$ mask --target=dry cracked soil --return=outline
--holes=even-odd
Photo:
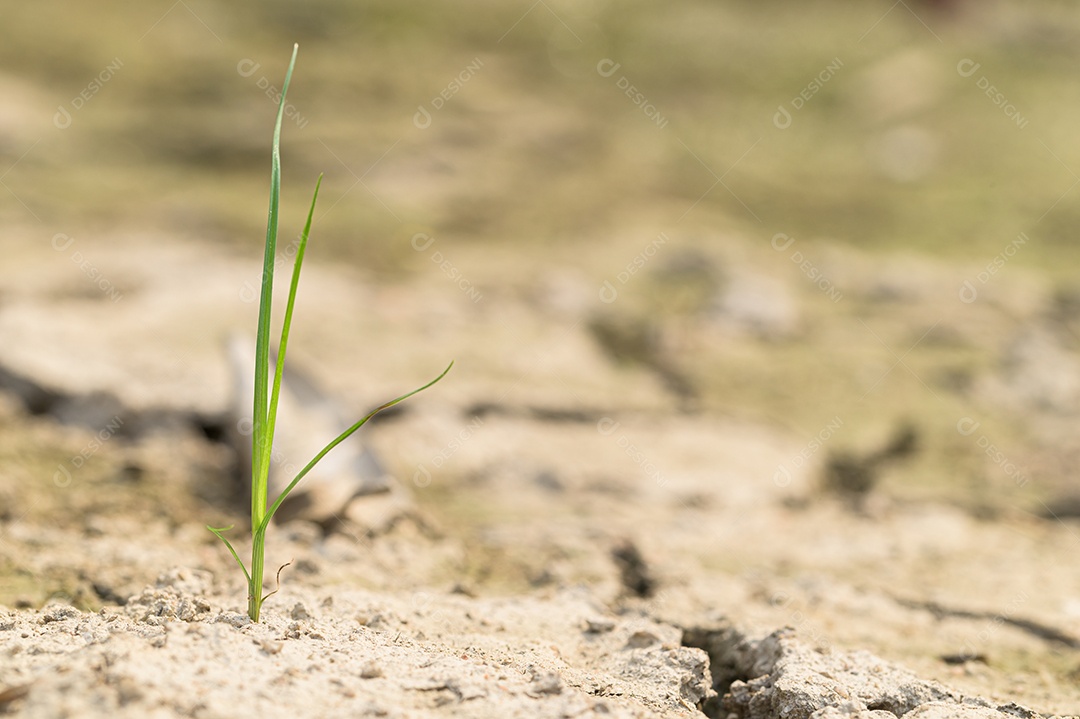
[[[0,268],[3,389],[0,411],[0,711],[15,717],[226,717],[245,709],[266,716],[413,716],[1025,717],[1074,713],[1080,641],[1080,578],[1064,570],[1075,556],[1077,528],[1067,516],[1067,485],[1032,479],[1047,449],[1012,442],[1009,470],[984,447],[1004,441],[1001,426],[946,407],[942,416],[897,413],[885,421],[832,413],[811,433],[713,401],[711,383],[733,354],[743,361],[825,350],[806,346],[844,332],[826,297],[791,266],[778,275],[748,247],[730,255],[662,263],[634,280],[662,290],[697,277],[706,298],[699,309],[652,318],[595,299],[605,289],[551,259],[508,274],[509,263],[488,252],[458,257],[484,296],[478,303],[439,273],[423,281],[378,283],[347,268],[311,263],[296,320],[293,362],[352,413],[432,375],[450,357],[458,362],[446,380],[358,438],[393,478],[390,490],[359,497],[339,512],[275,524],[268,538],[268,565],[285,565],[259,625],[247,620],[241,572],[204,524],[245,523],[236,447],[226,439],[235,395],[223,341],[254,318],[243,288],[259,266],[196,244],[86,240],[82,250],[108,269],[124,296],[118,303],[98,292],[76,292],[48,246]],[[866,279],[868,258],[836,248],[828,267],[890,341],[931,333],[933,352],[911,361],[943,397],[1004,407],[1052,430],[1057,414],[1040,400],[1049,352],[1025,359],[1012,346],[986,348],[1002,356],[960,382],[948,371],[950,350],[979,344],[978,321],[1020,338],[1038,335],[1056,354],[1061,383],[1076,377],[1075,358],[1053,323],[1054,293],[1032,281],[999,284],[995,298],[962,319],[942,312],[933,327],[909,323],[913,305],[937,306],[956,289],[950,267],[909,258],[901,278]],[[725,276],[705,281],[694,273],[706,260]],[[872,391],[876,372],[850,380]],[[603,267],[604,249],[582,261]]]
[[[1080,284],[1075,277],[1079,15],[1069,3],[944,2],[473,2],[40,1],[5,6],[0,24],[0,686],[0,715],[15,717],[443,717],[1020,718],[1080,715],[1080,489]],[[326,172],[289,345],[290,389],[274,464],[286,475],[354,417],[456,365],[443,382],[376,420],[335,452],[269,533],[263,621],[248,622],[243,574],[206,526],[227,526],[242,557],[248,511],[243,484],[245,365],[229,358],[255,328],[274,98],[293,42],[302,44],[284,133],[281,268],[288,261],[317,173]]]

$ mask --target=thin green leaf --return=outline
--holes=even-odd
[[[276,360],[274,379],[271,393],[268,416],[269,420],[268,426],[269,440],[272,445],[275,429],[278,404],[285,360],[299,278],[312,223],[314,211],[323,175],[319,174],[317,181],[306,222],[300,238],[296,254],[288,298]]]
[[[430,387],[443,379],[453,366],[452,361],[445,370],[436,378],[424,385],[408,393],[394,399],[374,409],[328,444],[304,467],[281,493],[268,511],[260,528],[263,532],[281,504],[300,481],[327,453],[358,430],[368,421],[378,413],[393,406]]]
[[[222,528],[214,528],[207,525],[207,529],[217,536],[218,538],[222,540],[242,570],[247,581],[250,587],[251,579],[246,567],[229,541],[223,536],[223,532],[231,530],[234,525]]]
[[[287,92],[298,51],[298,44],[294,48],[284,81],[275,124],[272,147],[271,191],[267,227],[260,301],[255,364],[255,381],[253,410],[252,467],[252,526],[259,525],[266,511],[269,466],[272,447],[274,419],[268,412],[269,348],[272,298],[280,199],[280,138]]]

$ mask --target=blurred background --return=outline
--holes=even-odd
[[[405,241],[416,227],[438,232],[443,239],[500,248],[530,243],[577,244],[656,225],[682,237],[730,232],[764,243],[777,232],[874,251],[919,251],[981,265],[1023,230],[1033,238],[1019,263],[1063,267],[1072,256],[1075,203],[1064,197],[1077,178],[1071,116],[1078,92],[1069,80],[1077,15],[1068,3],[1041,2],[1021,8],[1001,2],[715,3],[506,2],[485,4],[343,2],[218,4],[184,0],[176,3],[48,2],[7,10],[4,32],[4,222],[59,227],[161,226],[178,235],[249,248],[260,241],[272,107],[293,42],[301,45],[291,122],[285,129],[287,201],[296,215],[317,172],[329,175],[320,228],[344,259],[407,272],[412,256]]]
[[[731,542],[702,565],[721,576],[755,566],[796,578],[803,567],[885,588],[907,581],[920,597],[982,600],[987,618],[1012,606],[1016,587],[1044,581],[1076,548],[1080,323],[1078,219],[1080,13],[1072,3],[941,0],[768,2],[346,2],[44,1],[6,6],[0,34],[0,242],[5,252],[0,301],[6,356],[25,374],[83,354],[110,321],[110,291],[140,302],[139,265],[194,297],[220,279],[234,298],[237,274],[223,263],[257,261],[263,243],[271,134],[278,94],[294,41],[300,45],[283,134],[283,238],[301,226],[317,174],[326,173],[307,260],[313,272],[337,272],[341,283],[315,281],[296,346],[325,384],[355,405],[383,397],[375,388],[412,386],[455,357],[459,365],[440,389],[455,408],[443,424],[407,425],[383,453],[400,478],[439,468],[435,481],[413,483],[421,504],[474,540],[468,565],[477,585],[531,586],[561,575],[549,562],[573,562],[577,548],[535,549],[573,537],[501,536],[492,527],[580,515],[604,527],[648,527],[639,514],[611,509],[619,482],[656,483],[678,512],[777,504],[758,529],[821,538],[823,526],[858,557],[836,560],[808,539],[755,547],[750,528],[679,520],[683,531],[711,526]],[[1024,614],[1080,632],[1080,579],[1065,571],[1045,597],[1024,596]],[[1066,650],[1052,660],[1025,645],[999,667],[1034,676],[1050,665],[1043,706],[1055,706],[1078,664]],[[67,316],[72,298],[95,302],[102,322],[60,350],[35,328]],[[973,523],[958,534],[935,523],[879,527],[896,507],[946,507]],[[543,512],[491,490],[519,483],[547,498],[570,492]],[[822,497],[838,498],[851,528],[831,514],[792,529]],[[355,319],[371,346],[342,340],[324,311]],[[20,310],[42,282],[59,302]],[[673,529],[652,551],[689,550]],[[905,569],[875,573],[883,557],[902,557]],[[1009,529],[992,542],[979,532],[996,521]],[[358,390],[349,375],[357,365],[373,374]],[[902,631],[873,645],[879,652],[902,643]],[[76,269],[68,240],[94,264]],[[326,310],[357,286],[368,294]],[[218,356],[215,334],[195,358]],[[166,366],[152,380],[163,386],[178,373]],[[47,362],[21,351],[39,341]],[[139,380],[135,373],[112,377],[113,387]],[[596,510],[581,510],[581,486]],[[547,435],[529,422],[559,425]]]
[[[258,258],[264,231],[269,139],[277,95],[293,41],[301,46],[284,134],[283,228],[299,228],[316,175],[326,172],[311,263],[346,265],[379,280],[414,278],[460,286],[451,303],[467,314],[483,312],[484,282],[571,309],[612,357],[655,370],[672,391],[671,402],[779,423],[809,438],[838,415],[848,418],[848,434],[883,416],[903,415],[948,439],[930,440],[932,485],[961,465],[965,479],[983,472],[983,459],[951,427],[977,409],[1019,443],[1031,427],[996,404],[972,407],[972,390],[1009,384],[1021,405],[1071,413],[1080,378],[1071,366],[1030,348],[1031,313],[1053,325],[1048,341],[1059,360],[1076,348],[1070,312],[1080,303],[1080,288],[1071,269],[1080,247],[1074,240],[1080,165],[1073,121],[1080,96],[1072,72],[1080,15],[1068,3],[934,2],[691,2],[666,5],[598,2],[474,3],[206,3],[185,0],[161,4],[44,2],[6,9],[1,49],[0,180],[7,251],[82,238],[137,237]],[[1016,371],[1005,379],[979,375],[1008,365]],[[1054,465],[1060,446],[1039,461]]]

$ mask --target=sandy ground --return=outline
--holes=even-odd
[[[1080,17],[1062,2],[820,2],[778,13],[773,3],[392,3],[44,1],[7,8],[0,32],[0,683],[0,714],[15,716],[463,716],[1002,717],[1080,714],[1079,522],[1080,286],[1077,282],[1075,76]],[[326,172],[289,357],[334,404],[288,417],[281,469],[308,461],[306,441],[457,364],[446,381],[365,429],[355,442],[380,459],[393,488],[337,507],[331,491],[270,531],[266,583],[289,561],[260,626],[245,622],[241,573],[205,525],[230,525],[242,555],[246,517],[226,336],[254,328],[275,89],[294,41],[302,45],[284,140],[283,253],[287,255],[317,173]]]
[[[712,688],[705,652],[680,646],[680,631],[643,618],[613,618],[583,591],[564,591],[527,599],[482,600],[418,593],[409,598],[352,591],[289,591],[268,603],[266,621],[254,625],[245,614],[215,606],[205,572],[175,570],[119,609],[88,615],[58,604],[33,617],[26,613],[4,615],[5,652],[19,669],[11,678],[24,691],[19,716],[235,716],[238,711],[254,711],[263,716],[429,716],[434,715],[507,716],[689,716]]]
[[[270,532],[267,566],[290,562],[259,626],[248,623],[240,571],[204,525],[245,521],[234,450],[218,440],[232,391],[221,339],[255,316],[241,290],[258,265],[183,244],[87,242],[83,251],[111,273],[125,297],[116,303],[96,291],[71,294],[69,278],[43,248],[4,268],[0,329],[5,336],[0,493],[0,709],[16,716],[234,716],[241,706],[267,716],[730,716],[810,715],[815,711],[883,710],[920,716],[1000,715],[1012,701],[1046,714],[1075,714],[1080,580],[1069,571],[1078,537],[1075,524],[1035,516],[1054,486],[1009,494],[1015,479],[996,463],[986,475],[997,492],[899,482],[926,473],[920,457],[958,445],[978,458],[990,426],[936,442],[933,425],[915,416],[922,439],[914,458],[887,458],[895,422],[862,431],[840,416],[811,435],[716,407],[684,389],[705,382],[679,344],[696,341],[695,358],[721,346],[723,353],[788,352],[836,331],[820,324],[818,291],[793,272],[761,281],[751,253],[727,266],[750,280],[721,285],[716,314],[665,319],[666,333],[620,363],[609,356],[603,331],[635,313],[597,315],[596,286],[551,261],[522,278],[507,277],[496,258],[464,257],[485,300],[478,304],[435,271],[424,284],[377,285],[345,270],[311,264],[302,289],[292,357],[347,407],[368,407],[458,361],[446,381],[361,437],[397,479],[396,492],[365,498],[321,526],[301,520]],[[1024,307],[1037,317],[1045,293],[1025,282],[1005,285],[963,325],[940,313],[957,333],[983,322],[1024,329]],[[973,380],[981,401],[1019,407],[1031,421],[1053,425],[1004,361]],[[906,291],[927,304],[952,287],[949,269],[923,263]],[[845,453],[873,467],[870,487],[829,484],[828,461]],[[864,259],[839,252],[832,261],[839,276],[858,276]],[[780,631],[801,648],[791,656],[760,639]],[[748,282],[758,288],[755,302],[739,304]],[[775,306],[772,316],[739,308]]]

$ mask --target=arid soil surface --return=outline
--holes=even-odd
[[[272,528],[267,566],[288,565],[258,627],[247,623],[241,572],[204,525],[245,524],[235,450],[222,439],[233,393],[224,346],[226,333],[252,326],[255,308],[243,291],[259,266],[204,246],[86,240],[79,247],[112,277],[122,301],[75,283],[50,246],[24,252],[2,270],[3,395],[0,488],[0,706],[16,716],[230,716],[242,705],[274,717],[305,707],[318,716],[590,716],[765,716],[790,704],[799,717],[830,706],[967,717],[1015,702],[1046,714],[1075,714],[1080,622],[1080,577],[1073,571],[1078,529],[1067,515],[1067,483],[1053,484],[1049,449],[1013,436],[965,405],[988,407],[1052,433],[1066,410],[1045,407],[1037,381],[1074,381],[1076,362],[1052,316],[1054,297],[1033,278],[993,285],[991,301],[964,305],[954,269],[908,258],[902,280],[865,278],[863,257],[837,249],[827,254],[829,272],[888,344],[922,341],[936,349],[915,358],[870,356],[880,372],[847,379],[871,393],[895,376],[926,383],[947,410],[944,418],[911,414],[862,421],[834,411],[814,430],[721,406],[706,389],[730,358],[804,353],[844,332],[828,298],[791,263],[776,265],[770,248],[696,260],[723,270],[724,279],[701,279],[701,308],[652,319],[600,298],[605,286],[583,278],[604,268],[603,247],[568,271],[554,257],[513,275],[499,257],[455,255],[483,299],[477,302],[434,266],[422,282],[386,284],[314,260],[302,284],[292,360],[353,414],[427,379],[452,358],[458,362],[447,379],[359,437],[396,479],[395,491],[363,498],[321,524],[295,520]],[[1003,354],[961,382],[951,376],[943,347]],[[676,246],[633,280],[660,289],[686,267]],[[1016,359],[1017,349],[979,343],[1010,333],[1048,343],[1055,353]],[[904,323],[922,305],[944,307],[928,325]],[[763,675],[773,697],[751,701],[748,687]]]
[[[1080,264],[1076,69],[1080,16],[1069,3],[908,2],[436,2],[43,0],[6,7],[0,27],[0,646],[0,713],[16,717],[453,716],[908,717],[1025,717],[1080,714],[1080,437]],[[339,446],[268,537],[266,591],[263,622],[246,622],[243,574],[206,526],[237,525],[229,536],[246,556],[242,392],[226,343],[254,331],[275,98],[293,42],[301,46],[283,138],[282,269],[286,269],[317,173],[326,172],[290,343],[291,386],[275,464],[285,473],[358,415],[456,365],[445,380]]]

